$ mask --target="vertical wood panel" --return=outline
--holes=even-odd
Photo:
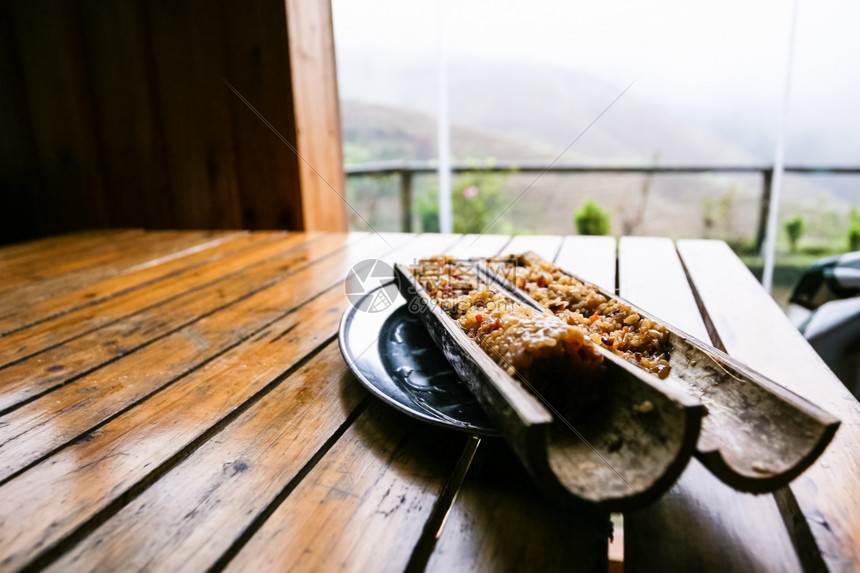
[[[0,244],[37,236],[44,227],[38,207],[36,197],[39,190],[39,178],[33,176],[37,171],[36,149],[30,118],[29,105],[23,89],[23,80],[18,54],[10,5],[3,2],[0,6]]]
[[[306,231],[346,231],[346,208],[341,196],[345,197],[345,181],[343,171],[341,131],[335,61],[331,6],[330,1],[298,0],[285,0],[287,9],[287,24],[297,137],[297,149],[303,160],[299,164],[303,210]]]
[[[151,28],[157,87],[162,110],[162,128],[165,134],[167,159],[169,163],[175,221],[181,228],[208,227],[227,228],[240,226],[236,168],[232,136],[229,95],[221,84],[226,71],[222,34],[222,13],[218,4],[198,0],[186,2],[147,2],[146,7]]]
[[[330,3],[274,0],[164,1],[84,0],[72,3],[55,0],[14,1],[0,5],[0,131],[0,205],[3,243],[86,228],[113,227],[346,230],[339,114]],[[225,86],[225,80],[242,94],[241,98]],[[262,120],[242,100],[259,110]],[[287,144],[267,126],[270,122]]]
[[[172,226],[166,159],[152,90],[154,78],[149,62],[148,43],[149,30],[140,3],[118,0],[81,2],[78,6],[78,15],[88,65],[95,120],[103,156],[106,185],[108,190],[106,201],[112,226],[137,226],[143,217],[149,227],[165,228]]]
[[[282,0],[262,0],[248,3],[235,0],[226,0],[222,2],[225,15],[228,56],[228,73],[225,77],[291,145],[296,146],[286,26],[285,6]],[[250,229],[278,228],[303,229],[301,196],[299,190],[299,160],[295,153],[286,145],[238,98],[228,91],[232,108],[243,225]],[[227,88],[222,85],[221,90],[226,92]]]
[[[103,199],[103,186],[101,161],[95,133],[78,29],[71,4],[45,0],[10,2],[10,17],[20,65],[22,85],[18,86],[27,98],[40,175],[44,191],[36,201],[43,214],[46,228],[54,233],[90,226],[102,226],[108,222]]]

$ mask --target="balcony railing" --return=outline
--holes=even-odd
[[[764,241],[768,211],[771,202],[773,170],[771,166],[591,166],[533,162],[509,161],[487,165],[460,163],[452,163],[452,173],[509,173],[596,174],[693,174],[716,173],[761,174],[762,182],[756,238],[756,248],[760,249]],[[434,174],[437,168],[434,162],[420,161],[383,161],[353,165],[345,167],[346,176],[351,177],[398,175],[400,183],[401,229],[411,233],[413,201],[412,184],[414,174]],[[788,166],[784,168],[785,173],[819,175],[860,175],[860,168],[850,167],[824,167]]]

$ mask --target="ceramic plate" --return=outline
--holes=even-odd
[[[385,308],[372,313],[361,309],[372,306],[355,300],[343,316],[340,327],[339,343],[342,354],[355,375],[370,392],[397,409],[413,417],[429,423],[479,435],[494,436],[500,435],[493,427],[474,397],[460,380],[442,353],[435,345],[417,316],[409,311],[401,296]],[[364,295],[372,302],[384,285]]]

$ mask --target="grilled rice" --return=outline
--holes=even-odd
[[[601,294],[597,288],[577,280],[549,262],[532,255],[521,255],[491,262],[491,268],[521,289],[567,324],[581,329],[591,340],[627,360],[664,379],[670,374],[669,356],[670,350],[668,330],[663,326],[647,318],[641,316],[627,304]]]
[[[479,281],[469,263],[442,256],[422,260],[411,270],[431,298],[450,316],[457,321],[461,329],[472,339],[509,374],[570,416],[574,416],[595,397],[596,374],[601,370],[602,358],[588,333],[576,325],[561,321],[549,314],[539,312],[496,291],[490,286]]]

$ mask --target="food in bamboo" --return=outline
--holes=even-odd
[[[506,280],[524,291],[534,300],[552,312],[565,323],[580,329],[590,340],[623,358],[664,379],[670,374],[669,356],[670,352],[669,333],[665,327],[648,318],[641,316],[627,304],[601,293],[597,287],[581,282],[551,263],[533,255],[528,254],[493,260],[489,266]]]
[[[583,329],[559,320],[551,314],[538,311],[512,299],[479,280],[471,263],[443,256],[439,256],[421,260],[411,271],[432,300],[458,323],[460,328],[509,374],[532,391],[562,410],[568,416],[574,416],[595,398],[597,375],[602,369],[602,357],[590,337]]]

